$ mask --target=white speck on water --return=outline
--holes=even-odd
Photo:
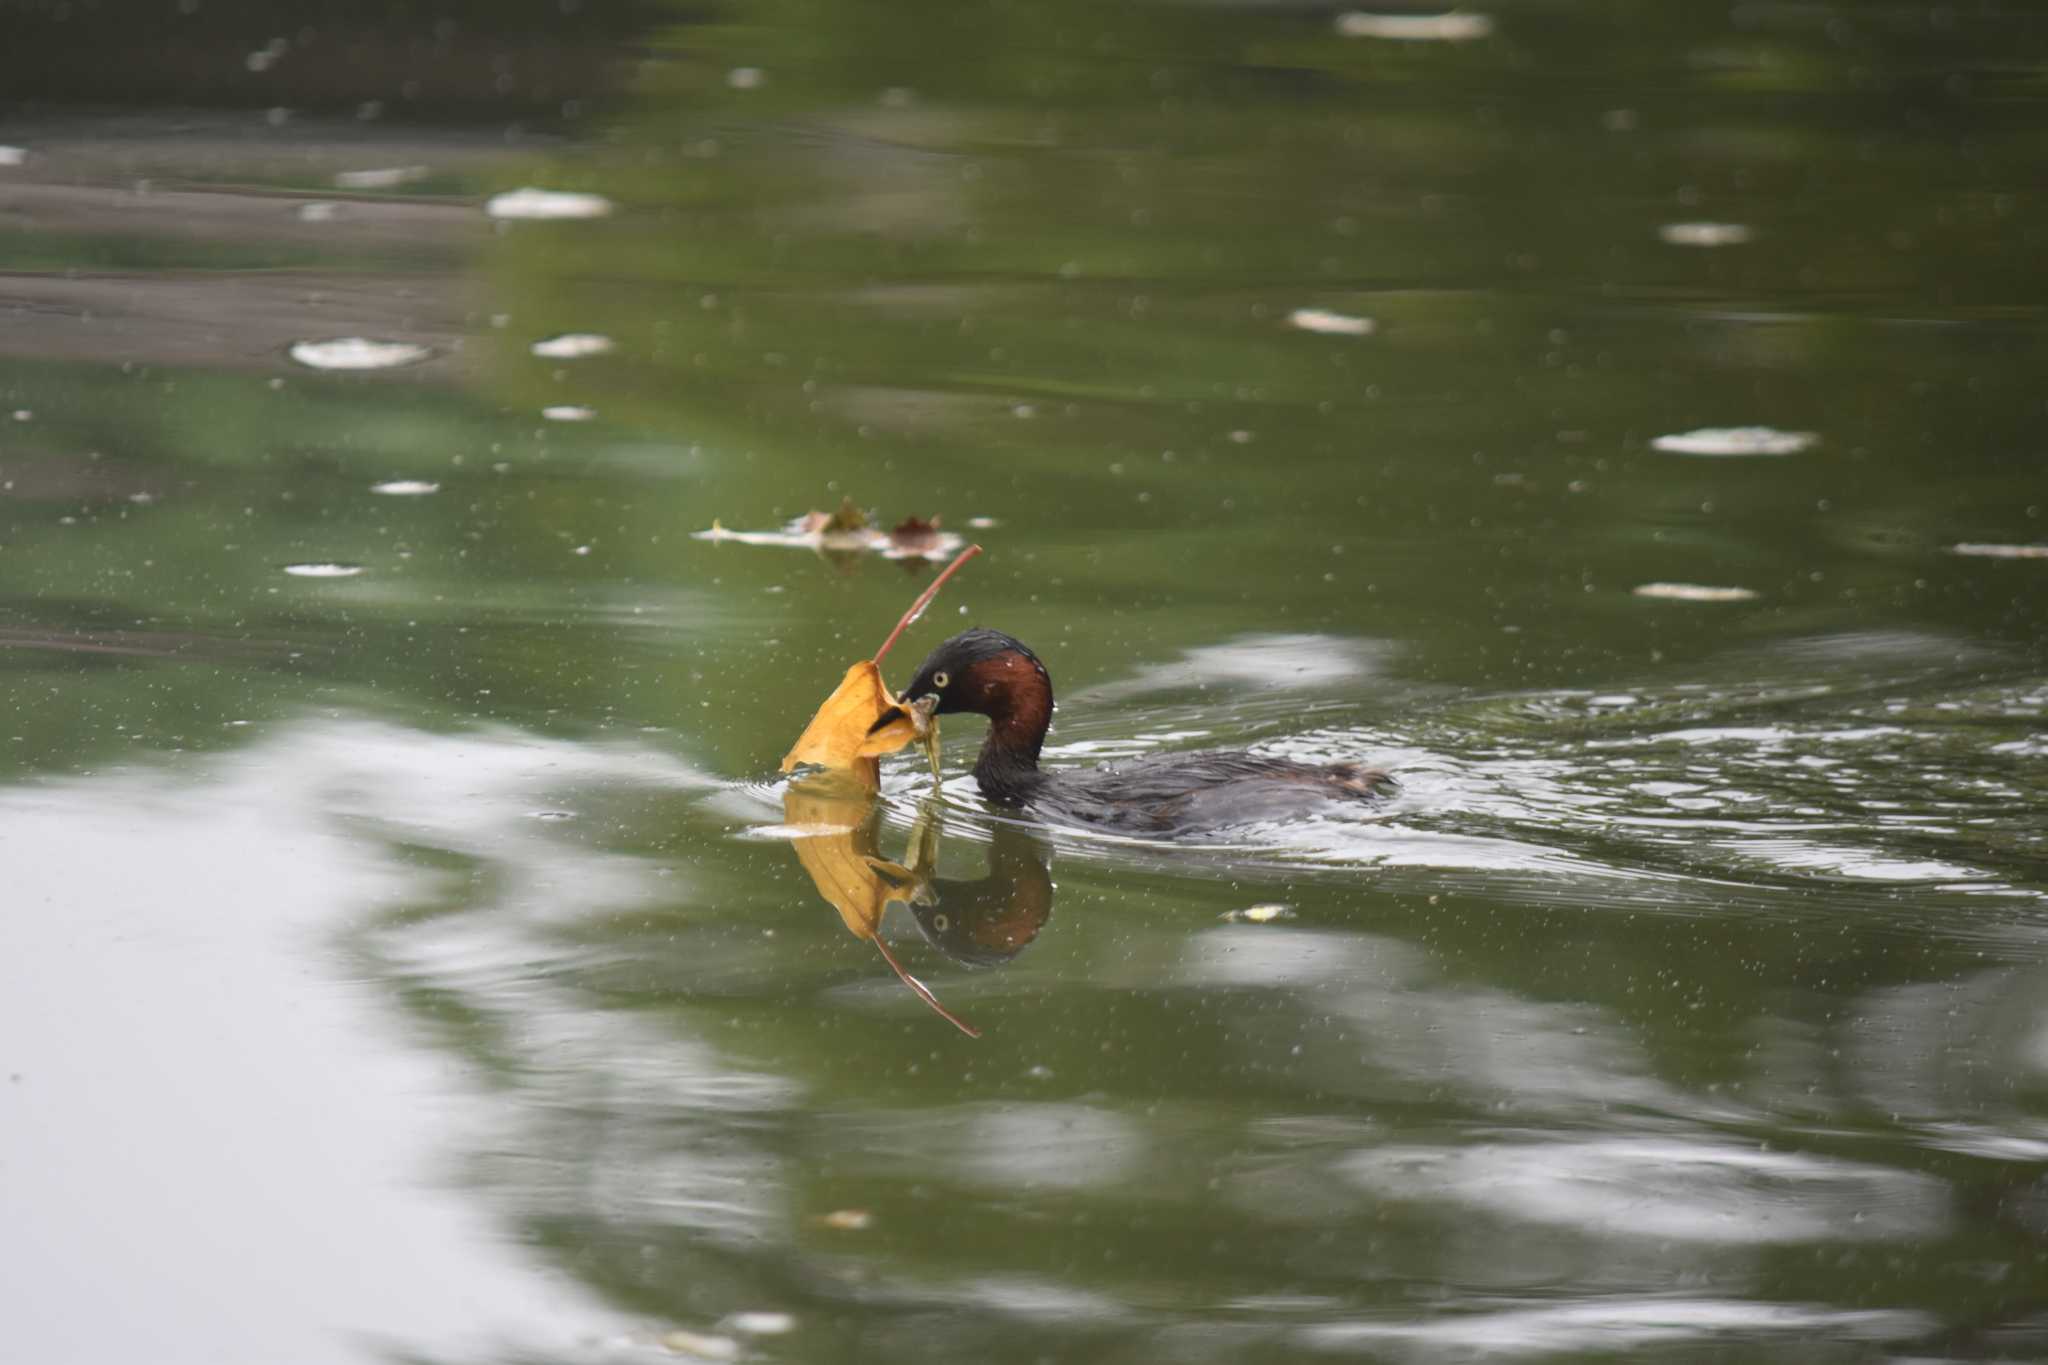
[[[532,187],[525,187],[493,196],[485,204],[485,211],[490,217],[502,220],[556,220],[602,218],[614,212],[613,202],[601,195],[581,192],[555,191]]]
[[[19,423],[25,423],[33,420],[34,414],[32,410],[24,408],[15,410],[12,414],[13,420]]]
[[[727,83],[730,88],[737,90],[750,90],[758,88],[765,83],[765,72],[759,67],[743,66],[731,69],[727,75]]]
[[[580,422],[592,420],[596,415],[595,410],[588,407],[576,405],[554,405],[542,409],[542,416],[548,420],[564,422]]]
[[[358,337],[347,337],[316,341],[297,341],[290,346],[288,354],[296,362],[313,369],[360,371],[394,368],[417,363],[432,355],[431,348],[415,343],[380,340]]]
[[[391,496],[422,496],[439,492],[440,483],[420,480],[391,480],[372,485],[370,492],[377,494]]]
[[[327,222],[336,219],[340,206],[330,201],[310,201],[299,205],[295,211],[296,217],[303,222]]]
[[[1367,336],[1376,330],[1376,322],[1370,318],[1339,313],[1331,310],[1316,308],[1300,308],[1292,311],[1288,316],[1288,324],[1298,329],[1322,335]]]
[[[1027,403],[1014,404],[1011,410],[1013,416],[1019,419],[1031,419],[1037,415],[1037,409],[1034,405]]]
[[[614,349],[614,342],[610,337],[593,333],[565,333],[534,342],[530,349],[535,356],[564,359],[580,358],[608,353]]]
[[[365,568],[361,565],[337,562],[308,562],[285,565],[283,571],[287,574],[295,577],[328,579],[353,577],[363,573]]]
[[[1340,36],[1401,41],[1459,42],[1476,40],[1489,36],[1493,30],[1493,19],[1487,15],[1453,10],[1439,15],[1383,14],[1354,11],[1339,15],[1334,26]]]
[[[586,544],[574,547],[573,553],[580,557],[585,557],[589,556],[592,550],[592,546]]]
[[[1730,586],[1715,586],[1669,582],[1653,582],[1637,586],[1632,591],[1635,596],[1663,600],[1698,602],[1731,602],[1756,600],[1759,594],[1752,589]]]
[[[425,179],[429,174],[429,168],[423,165],[413,165],[338,172],[334,177],[334,183],[338,188],[357,189],[390,189]]]
[[[996,527],[1000,524],[996,518],[987,516],[974,516],[967,519],[967,526],[976,529],[988,529]]]
[[[20,166],[26,163],[28,156],[26,149],[17,146],[7,145],[0,145],[0,167]]]
[[[1787,431],[1764,426],[1729,428],[1702,428],[1687,432],[1660,436],[1653,440],[1652,447],[1660,452],[1704,456],[1783,456],[1802,452],[1817,444],[1819,437],[1813,432]]]
[[[1658,231],[1660,238],[1667,244],[1679,246],[1708,248],[1744,244],[1753,239],[1752,229],[1743,224],[1707,222],[1681,222],[1662,225]]]
[[[544,809],[529,812],[530,818],[545,821],[556,822],[574,819],[574,813],[569,811],[557,809]]]
[[[782,1335],[795,1329],[796,1318],[790,1313],[758,1310],[737,1312],[728,1317],[722,1325],[741,1333],[749,1335]]]
[[[1950,553],[1961,556],[2006,559],[2048,559],[2048,545],[1979,543],[1958,543],[1950,547]]]

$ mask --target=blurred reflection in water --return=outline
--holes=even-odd
[[[17,965],[0,997],[5,1083],[0,1085],[0,1226],[6,1227],[9,1356],[38,1361],[102,1360],[119,1340],[149,1340],[158,1361],[359,1360],[358,1339],[414,1354],[528,1349],[577,1356],[631,1321],[464,1192],[465,1171],[503,1125],[504,1078],[430,1041],[457,1021],[393,1012],[407,973],[385,955],[377,928],[462,903],[477,876],[496,883],[493,910],[537,927],[648,899],[660,889],[648,868],[541,835],[528,815],[544,794],[598,781],[654,792],[702,785],[686,767],[645,751],[587,749],[508,733],[433,738],[377,724],[305,722],[205,769],[119,771],[0,795],[0,842],[8,869],[0,958]],[[443,978],[490,968],[486,954],[444,943],[430,970]]]
[[[976,1031],[945,1009],[921,982],[906,972],[881,935],[884,916],[890,904],[908,907],[926,941],[966,967],[1002,965],[1029,944],[1050,915],[1052,895],[1048,847],[1039,837],[1008,821],[997,822],[987,847],[988,875],[973,880],[937,876],[945,803],[937,794],[920,802],[902,863],[880,857],[879,829],[883,808],[879,795],[846,773],[810,772],[790,781],[783,796],[786,825],[767,832],[787,835],[802,867],[854,937],[873,942],[891,969],[939,1014],[972,1035]]]
[[[2048,666],[2041,439],[2044,29],[2028,7],[1529,0],[1451,19],[1285,5],[907,0],[876,6],[469,0],[359,6],[208,2],[14,6],[0,51],[0,660],[0,1357],[30,1361],[512,1361],[754,1354],[796,1360],[1223,1361],[1581,1356],[1800,1360],[2048,1358]],[[723,534],[850,503],[887,525],[976,531],[990,551],[939,608],[1059,649],[1058,764],[1211,746],[1389,762],[1405,788],[1367,818],[1279,822],[1176,848],[1018,828],[955,773],[940,820],[915,770],[887,768],[880,804],[835,812],[751,783],[905,593],[896,567]],[[984,1032],[956,1036],[882,969],[871,940]]]

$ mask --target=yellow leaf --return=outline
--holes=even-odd
[[[835,769],[856,767],[858,761],[897,751],[921,736],[910,711],[898,703],[883,683],[878,666],[870,659],[850,666],[838,688],[827,698],[780,765],[785,772],[805,762]]]

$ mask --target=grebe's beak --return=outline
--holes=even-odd
[[[900,701],[887,707],[869,728],[868,735],[874,736],[897,725],[908,723],[915,739],[924,740],[935,727],[935,714],[941,700],[936,693],[929,693],[913,702],[905,703]]]
[[[942,783],[939,728],[936,712],[941,700],[937,693],[927,693],[911,703],[909,709],[932,773],[935,791]]]

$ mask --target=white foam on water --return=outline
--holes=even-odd
[[[1759,593],[1747,588],[1728,586],[1716,586],[1669,582],[1653,582],[1636,586],[1632,591],[1635,596],[1662,600],[1715,603],[1736,602],[1757,600]]]
[[[1658,229],[1659,236],[1666,244],[1690,247],[1709,248],[1743,244],[1753,240],[1753,229],[1741,224],[1709,222],[1681,222],[1665,224]]]
[[[1803,452],[1819,442],[1817,434],[1811,432],[1787,431],[1765,426],[1726,428],[1699,428],[1688,432],[1659,436],[1652,441],[1652,448],[1665,453],[1712,456],[1781,456]]]
[[[502,220],[562,220],[599,218],[608,216],[615,210],[612,201],[600,195],[581,192],[555,191],[532,187],[524,187],[492,196],[483,207],[488,216]]]
[[[314,369],[338,371],[362,371],[395,368],[418,363],[432,356],[431,348],[421,344],[359,337],[345,337],[322,340],[304,340],[292,343],[288,351],[290,358],[300,364]]]
[[[535,356],[560,359],[573,359],[608,353],[614,349],[614,342],[610,337],[593,333],[566,333],[534,342],[530,349]]]
[[[1491,16],[1455,10],[1436,15],[1382,14],[1356,11],[1340,14],[1334,26],[1340,36],[1398,41],[1464,42],[1485,38],[1493,32],[1494,24]]]
[[[1374,320],[1366,317],[1343,314],[1330,310],[1314,308],[1303,308],[1292,311],[1288,317],[1289,324],[1297,329],[1325,335],[1364,336],[1372,334],[1377,328]]]
[[[421,180],[428,176],[429,168],[422,165],[413,165],[338,172],[333,179],[336,187],[351,189],[390,189]]]

